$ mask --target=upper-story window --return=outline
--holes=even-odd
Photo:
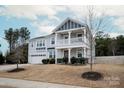
[[[51,44],[55,44],[55,39],[53,38],[51,38]]]
[[[77,57],[79,58],[83,57],[83,53],[82,49],[78,49],[77,52]]]
[[[31,44],[31,47],[33,47],[33,41]]]
[[[43,40],[43,44],[41,45],[45,46],[45,40]]]
[[[45,40],[40,40],[42,41],[37,41],[37,47],[40,47],[45,46]]]
[[[80,32],[78,35],[77,33],[77,37],[82,37],[82,34]]]
[[[42,41],[40,41],[40,46],[42,46]]]
[[[80,42],[82,42],[82,33],[78,33],[77,35],[79,43]]]
[[[75,28],[77,28],[77,24],[75,22]]]
[[[39,47],[39,42],[37,42],[37,47]]]

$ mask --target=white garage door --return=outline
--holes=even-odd
[[[45,59],[47,57],[43,57],[39,56],[41,57],[37,56],[39,57],[31,57],[31,64],[42,64],[42,59]]]

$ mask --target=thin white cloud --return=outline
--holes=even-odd
[[[87,6],[42,6],[44,5],[40,6],[35,6],[37,5],[33,6],[30,5],[26,6],[8,6],[0,7],[0,15],[3,15],[8,17],[25,18],[32,20],[31,22],[32,26],[33,26],[37,27],[39,31],[38,33],[39,35],[39,32],[44,33],[51,33],[51,30],[56,26],[49,24],[49,23],[53,22],[50,20],[63,21],[56,15],[59,15],[60,12],[67,13],[65,12],[70,13],[71,13],[72,17],[76,18],[77,19],[81,19],[79,20],[83,21],[83,18],[86,17],[87,13]],[[112,6],[111,5],[107,6],[103,5],[103,6],[98,5],[100,6],[94,6],[96,15],[98,16],[102,16],[102,13],[103,11],[106,16],[118,17],[115,19],[113,19],[113,25],[117,26],[119,29],[124,30],[124,25],[123,27],[124,21],[124,5]],[[44,21],[39,22],[39,18],[38,17],[40,16],[47,16],[48,18],[46,22]],[[67,16],[69,15],[64,15]]]
[[[117,26],[121,31],[122,29],[124,33],[124,17],[120,17],[114,20],[114,25]]]
[[[124,32],[123,34],[115,32],[111,32],[113,33],[109,33],[109,34],[111,38],[116,37],[119,35],[124,35]]]
[[[20,5],[16,6],[15,5],[13,6],[8,6],[0,7],[0,15],[2,15],[10,17],[25,18],[27,18],[33,20],[37,20],[38,18],[38,16],[46,16],[51,19],[57,19],[58,20],[57,16],[55,15],[58,13],[62,11],[65,11],[66,10],[64,6],[33,6],[29,5],[27,6],[25,5],[21,6],[23,5],[19,6]]]
[[[30,24],[38,29],[35,31],[35,33],[34,37],[40,36],[47,35],[52,33],[52,30],[56,27],[54,25],[50,24],[50,21],[49,20],[45,20],[41,22],[39,21],[35,21]]]

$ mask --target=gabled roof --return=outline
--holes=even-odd
[[[53,31],[54,32],[58,30],[60,28],[66,23],[70,20],[70,21],[80,25],[82,26],[80,27],[84,27],[86,25],[84,24],[83,23],[79,21],[68,17],[68,18],[65,19],[61,24],[56,27]]]

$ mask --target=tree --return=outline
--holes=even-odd
[[[12,51],[12,47],[13,39],[13,28],[9,28],[8,30],[5,30],[5,39],[8,41],[9,45],[10,53]]]
[[[111,50],[110,48],[111,46],[110,47],[111,39],[109,35],[101,31],[100,30],[97,34],[96,32],[96,37],[95,42],[96,44],[95,49],[96,53],[95,51],[97,57],[98,56],[109,56],[111,53],[110,49]]]
[[[28,46],[26,43],[26,39],[27,41],[30,37],[30,33],[28,29],[26,28],[28,27],[20,27],[22,28],[13,30],[12,28],[8,30],[5,30],[5,35],[6,39],[9,43],[10,47],[10,53],[6,55],[8,56],[5,58],[7,58],[7,62],[12,63],[17,63],[17,70],[18,68],[18,64],[22,62],[21,61],[24,63],[26,63],[28,59],[27,60],[28,56],[28,51],[27,53],[28,49],[27,50]],[[11,31],[11,35],[10,33]],[[12,50],[13,48],[13,52]]]
[[[87,9],[88,12],[86,17],[85,18],[85,24],[87,25],[87,29],[89,30],[90,37],[89,35],[90,49],[90,68],[92,72],[92,70],[93,60],[95,55],[92,54],[94,54],[93,51],[95,48],[95,43],[96,33],[100,31],[104,31],[106,27],[108,28],[108,26],[107,27],[108,24],[107,25],[108,20],[107,21],[104,15],[104,13],[102,13],[102,16],[98,17],[100,16],[97,16],[95,11],[94,6],[88,6]]]
[[[30,38],[30,33],[28,29],[26,28],[28,27],[21,27],[19,32],[20,38],[21,45],[22,43],[23,45],[26,41],[27,40]]]
[[[5,59],[1,51],[0,53],[0,64],[3,64]]]
[[[120,35],[116,37],[116,41],[118,42],[116,42],[118,46],[117,47],[117,55],[124,55],[124,36],[122,35]]]

